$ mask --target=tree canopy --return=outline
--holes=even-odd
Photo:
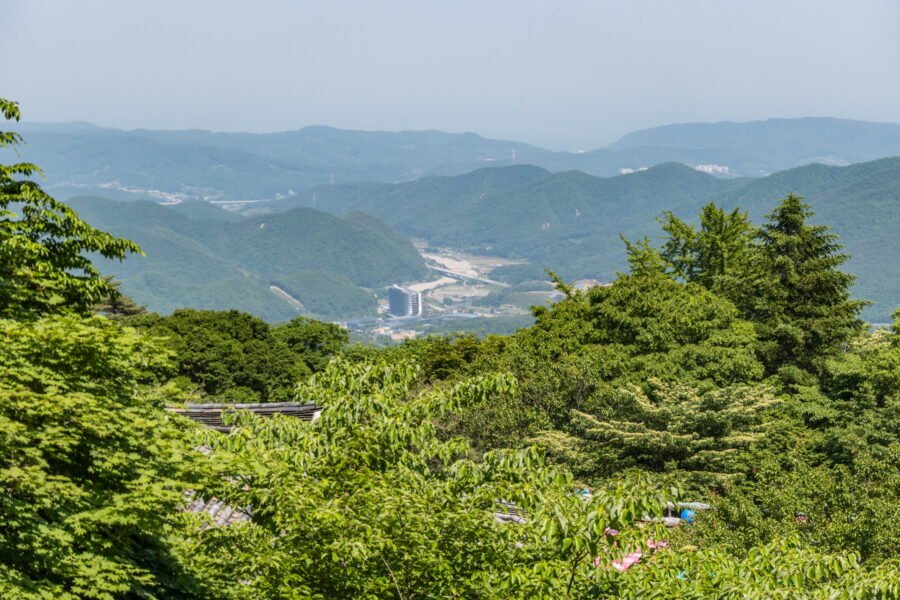
[[[146,315],[129,320],[129,324],[160,340],[162,344],[174,353],[176,363],[155,369],[156,377],[161,381],[178,376],[185,385],[212,399],[240,402],[260,402],[283,401],[289,398],[296,383],[311,373],[305,357],[321,368],[321,349],[315,348],[316,342],[310,337],[310,348],[296,353],[284,340],[274,334],[270,325],[261,319],[238,311],[204,311],[181,309],[168,316]],[[299,349],[299,340],[293,343]]]
[[[0,497],[0,596],[11,598],[103,598],[186,594],[194,585],[173,554],[172,541],[166,537],[178,528],[186,489],[198,484],[200,468],[187,424],[164,412],[160,394],[137,390],[138,369],[160,360],[161,353],[132,330],[124,331],[101,318],[86,319],[75,316],[49,316],[33,321],[0,320],[0,484],[4,491]]]
[[[807,222],[813,214],[811,208],[799,196],[789,195],[767,216],[768,222],[763,225],[757,235],[763,261],[764,276],[755,291],[746,310],[757,323],[765,362],[771,369],[791,364],[807,368],[818,366],[822,358],[835,353],[864,326],[858,315],[867,302],[851,299],[850,288],[856,278],[837,269],[850,258],[842,253],[836,236],[824,225],[811,225]]]

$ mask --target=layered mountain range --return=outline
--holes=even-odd
[[[568,278],[610,279],[625,266],[621,235],[631,238],[659,235],[655,219],[666,209],[690,220],[706,201],[746,209],[756,222],[788,192],[806,196],[817,213],[815,221],[832,226],[853,259],[846,267],[859,276],[857,295],[876,301],[865,316],[883,322],[900,299],[900,240],[900,158],[881,158],[900,155],[900,125],[829,119],[774,119],[760,122],[672,125],[635,132],[602,149],[585,152],[556,152],[523,143],[441,132],[364,132],[318,127],[273,134],[216,133],[201,131],[123,131],[84,124],[22,125],[27,143],[19,157],[40,164],[48,175],[43,185],[56,196],[70,200],[92,223],[140,242],[147,256],[102,266],[123,281],[124,289],[155,310],[166,312],[178,306],[243,309],[277,321],[301,312],[331,318],[373,313],[376,294],[388,284],[427,278],[426,266],[408,239],[419,236],[432,245],[525,259],[529,263],[497,269],[491,276],[516,283],[543,278],[547,267]]]
[[[631,133],[607,147],[586,151],[557,152],[518,141],[488,139],[473,133],[454,134],[435,131],[380,132],[344,130],[319,126],[293,131],[265,134],[138,130],[124,131],[80,123],[54,124],[23,124],[20,128],[28,142],[21,156],[43,166],[48,175],[47,186],[62,198],[101,191],[106,196],[141,197],[154,193],[159,198],[244,201],[286,197],[316,184],[371,181],[400,182],[428,175],[459,175],[482,167],[532,164],[553,171],[579,170],[596,176],[611,176],[671,161],[679,162],[725,176],[757,176],[812,163],[842,165],[900,154],[900,125],[825,118],[799,119],[775,119],[745,123],[698,123],[665,126]]]
[[[866,316],[886,321],[892,308],[900,303],[900,211],[900,158],[889,158],[841,167],[815,164],[776,173],[764,178],[720,179],[677,163],[667,163],[636,173],[607,178],[596,177],[577,171],[554,173],[532,166],[485,169],[454,177],[428,177],[400,184],[357,184],[321,186],[294,198],[268,204],[274,210],[311,202],[314,195],[319,208],[338,214],[361,210],[383,220],[404,234],[429,240],[433,244],[530,260],[530,264],[499,269],[494,275],[516,281],[538,277],[547,267],[570,279],[585,278],[611,279],[626,263],[620,234],[633,239],[647,235],[652,239],[661,234],[655,220],[666,209],[686,219],[694,218],[703,204],[712,201],[729,208],[741,207],[758,223],[789,192],[805,196],[816,212],[815,222],[832,226],[852,258],[846,268],[859,276],[858,295],[876,301]]]

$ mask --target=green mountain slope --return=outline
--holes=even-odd
[[[499,168],[488,168],[453,177],[427,177],[394,185],[371,183],[320,186],[289,199],[265,204],[270,208],[280,210],[297,206],[310,206],[314,203],[322,209],[340,213],[357,211],[374,215],[413,234],[428,232],[430,236],[443,226],[442,235],[456,238],[457,233],[448,221],[448,217],[467,225],[470,220],[471,210],[485,197],[544,179],[551,172],[529,165]],[[439,206],[439,213],[433,212]]]
[[[766,178],[754,180],[738,190],[720,196],[723,204],[744,206],[757,219],[771,208],[771,198],[780,198],[792,191],[808,197],[816,212],[816,222],[832,226],[851,257],[846,268],[858,276],[857,295],[876,301],[876,305],[865,313],[868,318],[881,322],[889,322],[891,309],[900,304],[900,192],[900,157],[857,164],[842,168],[813,165],[778,173]]]
[[[424,263],[411,244],[388,227],[370,217],[353,216],[343,219],[315,210],[302,208],[263,218],[232,220],[209,211],[222,211],[208,205],[177,209],[145,201],[125,202],[93,197],[74,198],[71,205],[90,223],[139,243],[146,256],[134,256],[123,262],[100,261],[102,270],[122,280],[124,291],[153,310],[166,313],[183,306],[201,309],[240,309],[274,321],[285,320],[302,313],[331,318],[373,313],[376,299],[368,288],[379,288],[395,282],[420,278],[426,274]],[[283,291],[274,293],[271,285]]]
[[[528,166],[484,169],[457,177],[431,177],[395,185],[320,186],[300,199],[271,203],[272,208],[289,207],[297,202],[308,201],[314,192],[319,207],[337,214],[353,211],[366,211],[395,226],[405,234],[426,238],[430,243],[527,258],[544,263],[549,257],[568,255],[565,265],[541,265],[563,269],[578,253],[593,273],[620,262],[610,257],[620,254],[619,233],[630,234],[643,231],[661,207],[691,210],[718,191],[735,185],[736,181],[723,181],[676,163],[667,163],[648,170],[620,177],[598,178],[577,171],[554,173]]]
[[[543,268],[553,268],[569,279],[586,277],[608,279],[625,266],[620,233],[630,238],[659,235],[653,221],[664,210],[671,210],[683,218],[692,219],[704,203],[715,200],[727,207],[742,206],[757,220],[790,191],[807,197],[817,212],[817,221],[834,227],[853,260],[848,267],[859,276],[858,294],[878,303],[866,313],[871,320],[886,321],[892,307],[900,303],[900,270],[896,260],[900,247],[900,157],[841,167],[811,165],[755,179],[719,179],[678,164],[667,163],[641,172],[610,178],[598,178],[579,172],[549,173],[523,167],[487,169],[457,177],[432,177],[396,185],[324,186],[313,189],[318,207],[339,214],[362,209],[397,227],[402,233],[427,239],[430,243],[530,259],[531,266],[507,268],[504,273],[514,281],[538,276]],[[309,201],[312,192],[282,205]]]

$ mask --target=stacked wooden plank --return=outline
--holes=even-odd
[[[227,433],[231,430],[231,426],[225,424],[222,418],[223,412],[245,410],[264,417],[269,417],[275,414],[298,418],[305,421],[311,421],[318,417],[322,409],[311,403],[285,402],[273,403],[236,404],[230,403],[189,404],[182,407],[168,407],[167,410],[174,413],[180,414],[214,430]]]

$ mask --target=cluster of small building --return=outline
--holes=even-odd
[[[389,326],[385,325],[372,329],[372,333],[376,335],[387,336],[393,341],[397,342],[416,338],[418,334],[416,330],[402,329],[396,330]]]
[[[711,164],[699,164],[695,165],[694,169],[701,172],[713,175],[730,175],[731,173],[730,167],[725,165]]]

